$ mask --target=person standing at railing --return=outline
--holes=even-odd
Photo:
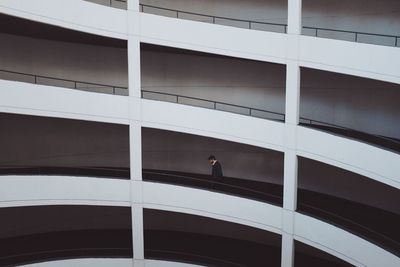
[[[208,159],[209,162],[212,166],[212,170],[211,174],[213,178],[218,178],[223,176],[222,165],[218,161],[214,155],[210,155]]]

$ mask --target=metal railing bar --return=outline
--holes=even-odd
[[[315,27],[307,26],[303,26],[303,29],[309,29],[319,31],[321,30],[326,31],[338,32],[355,34],[358,35],[367,35],[384,37],[395,38],[400,38],[400,36],[383,34],[374,33],[370,33],[353,31],[336,29],[327,28]]]
[[[131,250],[131,248],[129,247],[118,247],[112,248],[114,247],[110,248],[87,248],[67,249],[47,250],[42,251],[25,253],[18,254],[0,257],[0,259],[6,259],[24,256],[41,255],[39,254],[50,253],[69,252],[77,252],[86,251],[105,250]]]
[[[166,173],[158,172],[147,171],[143,171],[143,173],[148,174],[154,174],[163,176],[167,176],[192,180],[197,181],[206,182],[210,184],[224,185],[225,186],[244,190],[255,193],[274,198],[278,199],[282,199],[282,197],[280,196],[275,195],[256,190],[248,188],[238,186],[225,183],[218,181],[210,180],[206,180],[201,178],[197,178],[188,176],[178,175]]]
[[[393,239],[387,236],[372,229],[358,223],[352,220],[339,215],[335,213],[318,208],[308,204],[300,203],[299,204],[300,206],[304,206],[311,209],[316,210],[322,213],[324,213],[329,215],[340,219],[350,223],[356,225],[361,228],[377,235],[398,245],[400,245],[400,242]],[[302,211],[300,209],[300,212],[309,213],[311,213],[312,212]],[[318,217],[324,219],[329,220],[320,216]]]
[[[385,139],[385,140],[400,144],[400,140],[397,140],[397,139],[384,136],[376,134],[372,134],[367,132],[364,132],[359,130],[346,127],[330,123],[320,121],[307,118],[303,117],[300,117],[300,121],[301,120],[307,121],[302,123],[306,124],[308,122],[309,125],[313,125],[327,126],[336,128],[348,131],[361,133],[376,137],[376,138]]]
[[[278,26],[287,27],[287,24],[279,23],[262,22],[256,21],[247,20],[234,18],[217,16],[210,15],[192,12],[188,11],[178,10],[167,8],[156,6],[144,4],[139,4],[142,8],[142,12],[144,12],[142,7],[147,7],[155,9],[164,10],[174,12],[178,12],[184,14],[200,16],[211,18],[213,19],[213,23],[215,24],[215,19],[219,19],[235,21],[241,22],[262,24],[267,25],[271,25]]]
[[[130,172],[129,168],[115,167],[116,168],[96,167],[72,167],[64,166],[66,167],[60,166],[48,166],[44,167],[32,166],[2,166],[1,168],[0,166],[0,171],[5,170],[34,170],[39,173],[45,173],[47,169],[47,171],[54,169],[67,169],[75,171],[83,170],[84,171],[111,171],[115,173],[125,174],[129,174]],[[61,173],[57,175],[62,175]]]
[[[74,84],[74,89],[78,88],[77,84],[88,85],[100,86],[100,88],[104,88],[105,87],[123,89],[128,89],[127,87],[123,87],[112,85],[96,83],[91,82],[79,81],[69,79],[59,78],[47,76],[32,74],[25,73],[14,71],[0,69],[0,72],[22,75],[34,78],[35,84],[41,84],[39,83],[38,82],[38,78],[47,79],[57,81],[69,82]]]
[[[142,90],[142,98],[146,98],[143,93],[156,94],[160,95],[171,96],[176,98],[176,103],[178,103],[179,98],[189,99],[206,102],[213,104],[213,108],[217,110],[216,106],[217,104],[240,108],[255,111],[263,112],[276,115],[283,116],[283,122],[285,118],[285,114],[273,111],[264,110],[256,108],[248,107],[235,104],[226,103],[222,102],[205,99],[194,97],[185,96],[169,93],[160,92],[156,91]]]

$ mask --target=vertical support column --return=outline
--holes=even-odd
[[[130,110],[130,162],[131,184],[131,204],[132,226],[133,256],[133,266],[138,267],[144,267],[144,237],[143,214],[143,194],[142,171],[141,116],[141,109],[140,105],[141,91],[140,46],[140,29],[139,25],[140,21],[139,12],[139,0],[127,0],[128,8],[127,12],[128,16],[127,20],[128,26],[128,70],[129,88]]]
[[[292,234],[289,234],[285,232],[283,232],[282,235],[282,253],[281,266],[284,267],[293,267],[294,265],[294,239]]]
[[[285,123],[292,125],[297,125],[299,122],[300,95],[300,68],[298,62],[293,60],[288,60],[286,70],[286,90],[285,113]]]
[[[139,12],[139,0],[127,0],[127,7],[129,11]]]
[[[302,0],[288,0],[288,34],[301,34],[302,24]]]
[[[134,266],[144,266],[144,239],[143,216],[143,195],[142,172],[142,162],[141,131],[141,125],[140,121],[133,121],[133,119],[130,123],[130,161],[131,183],[131,199],[132,229],[133,251],[134,259],[133,257]]]
[[[296,131],[299,121],[300,99],[300,68],[298,60],[298,43],[302,28],[302,0],[288,0],[288,58],[286,72],[286,91],[285,114],[285,145],[286,147],[284,159],[284,193],[282,221],[282,250],[281,267],[294,267],[294,221],[297,202],[297,172],[298,168],[296,151],[297,143]]]
[[[141,80],[140,57],[140,38],[136,35],[129,35],[128,40],[128,68],[129,90],[129,97],[140,98],[141,96]]]
[[[298,171],[297,156],[295,151],[289,150],[285,152],[284,159],[284,191],[283,208],[288,211],[293,212],[297,209],[297,177]]]

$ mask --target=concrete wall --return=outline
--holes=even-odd
[[[337,29],[352,31],[393,35],[400,36],[400,2],[396,0],[344,0],[340,1],[330,0],[303,0],[303,26],[311,26],[324,28]],[[352,40],[352,35],[343,33],[342,34],[325,32],[321,31],[321,36],[334,37],[345,39]],[[390,43],[389,38],[383,38],[360,36],[360,39],[386,43]],[[304,30],[303,32],[311,33],[310,31]],[[393,38],[391,42],[393,43]]]
[[[172,9],[185,11],[209,15],[255,21],[262,22],[287,23],[287,1],[271,0],[266,1],[262,0],[240,1],[242,0],[220,0],[216,1],[210,0],[141,0],[139,3]],[[212,21],[208,18],[192,16],[187,16],[188,19],[193,19],[203,21]],[[174,12],[158,11],[158,14],[174,16]],[[245,23],[236,23],[236,26],[249,26]],[[156,10],[148,8],[147,10],[154,14]],[[227,25],[231,23],[226,21]]]
[[[52,77],[88,82],[127,87],[128,83],[127,54],[127,49],[110,47],[81,44],[70,42],[63,42],[32,38],[6,34],[0,34],[0,69]],[[39,83],[53,85],[71,87],[71,84],[51,81],[43,79],[39,79]],[[16,77],[20,80],[20,76],[0,74],[3,79],[11,79]],[[32,82],[33,78],[24,78],[28,82]]]
[[[0,132],[0,145],[2,153],[0,153],[0,166],[67,166],[78,167],[82,166],[119,167],[129,167],[129,126],[114,124],[99,123],[77,120],[67,120],[63,119],[16,115],[0,113],[0,125],[6,126]]]
[[[227,141],[211,138],[169,131],[159,130],[147,128],[142,128],[143,168],[167,170],[207,174],[211,174],[211,167],[207,160],[210,154],[215,155],[222,165],[224,176],[255,180],[279,184],[283,184],[283,153]]]
[[[142,49],[141,58],[142,88],[145,90],[156,91],[200,98],[267,110],[284,113],[285,108],[284,104],[285,98],[285,69],[284,65],[272,64],[267,63],[216,56],[208,54],[198,54],[183,52],[179,50],[167,50],[146,48]]]
[[[303,68],[301,72],[301,89],[300,116],[359,130],[374,134],[383,135],[396,138],[400,138],[400,107],[397,100],[400,99],[400,86],[395,84],[387,83],[369,79],[346,75]]]
[[[305,189],[342,198],[378,208],[392,212],[400,215],[400,207],[398,204],[400,200],[400,196],[397,189],[371,179],[333,166],[305,158],[299,157],[299,178],[298,180],[299,188]]]

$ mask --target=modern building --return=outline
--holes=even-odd
[[[219,266],[295,266],[361,266],[394,267],[400,265],[400,3],[395,0],[247,0],[58,0],[0,0],[0,266]],[[213,162],[207,159],[213,154],[222,167],[223,176],[210,176]]]

